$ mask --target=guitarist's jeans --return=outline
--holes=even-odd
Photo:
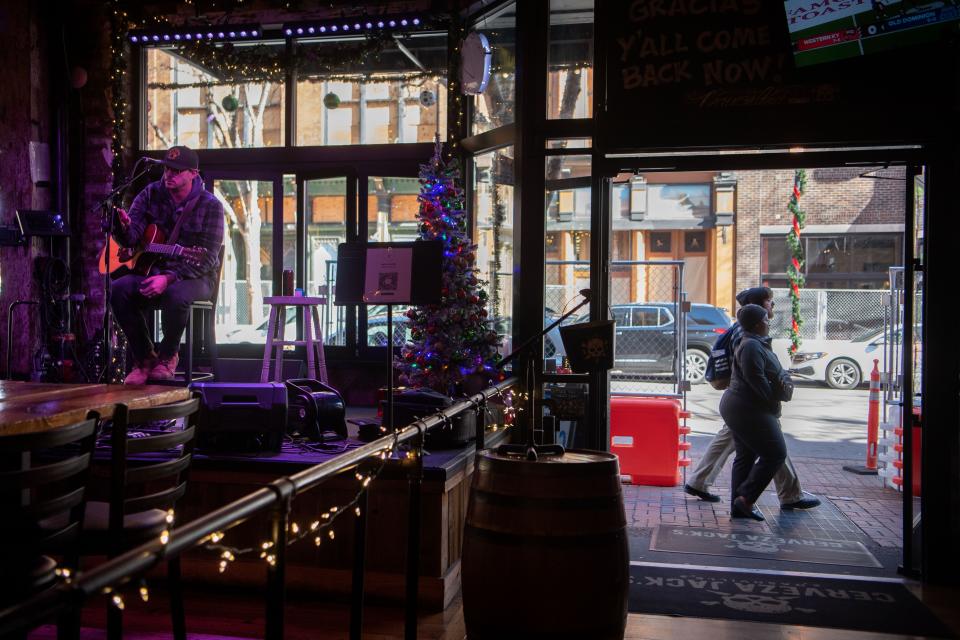
[[[193,279],[178,281],[169,285],[160,296],[150,299],[140,294],[139,290],[144,276],[129,273],[113,281],[111,304],[116,320],[127,336],[135,362],[143,362],[155,348],[148,326],[146,314],[160,308],[163,338],[157,350],[160,360],[169,360],[178,350],[188,320],[189,306],[194,301],[211,299],[213,284],[206,279]]]

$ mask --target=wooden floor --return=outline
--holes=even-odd
[[[625,637],[630,640],[720,640],[749,638],[759,640],[860,640],[868,638],[900,638],[915,637],[820,628],[710,619],[631,614],[628,619]],[[263,607],[258,595],[239,592],[202,593],[188,591],[187,618],[189,637],[195,640],[230,640],[262,638],[264,625]],[[349,611],[346,604],[321,602],[294,597],[287,602],[285,640],[348,639]],[[125,638],[132,640],[158,640],[171,637],[167,603],[162,593],[155,593],[148,602],[128,601],[125,613]],[[463,640],[466,635],[459,595],[445,612],[421,615],[418,638],[432,640]],[[363,637],[370,640],[398,640],[403,638],[403,611],[400,607],[371,604],[366,607]],[[960,613],[955,605],[960,599],[958,589],[917,588],[918,595],[960,636]],[[89,640],[106,639],[104,604],[88,605],[84,611],[82,639]],[[56,637],[54,626],[36,629],[29,637],[35,640],[51,640]]]

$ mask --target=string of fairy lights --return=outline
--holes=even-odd
[[[391,459],[404,464],[413,464],[423,457],[423,437],[418,439],[417,444],[404,449],[399,440],[399,431],[395,431],[392,438],[383,447],[357,466],[353,476],[358,484],[355,495],[349,501],[327,508],[303,525],[292,519],[287,528],[287,547],[309,539],[318,548],[326,541],[336,541],[337,521],[350,513],[357,519],[362,515],[360,504],[364,495],[379,477]],[[218,573],[224,574],[240,557],[257,554],[259,559],[271,567],[276,565],[277,559],[276,541],[267,539],[254,546],[242,547],[226,543],[226,531],[215,531],[201,540],[198,546],[215,554]],[[494,394],[503,406],[503,424],[493,424],[491,431],[496,432],[515,423],[520,412],[525,412],[530,393],[497,389]],[[102,592],[118,610],[124,610],[127,603],[121,586],[105,587]],[[159,541],[162,546],[168,545],[174,533],[175,511],[171,508],[165,515],[166,528],[160,534]],[[136,585],[137,594],[143,602],[148,602],[150,595],[149,587],[145,579],[140,579]],[[56,573],[64,583],[71,583],[74,573],[67,567],[58,567]],[[489,416],[493,417],[488,401],[476,405]],[[371,459],[376,461],[376,468],[364,470],[362,465]],[[444,415],[445,423],[449,425],[451,417]],[[381,425],[381,433],[388,435],[387,429]],[[413,424],[423,428],[419,420]]]

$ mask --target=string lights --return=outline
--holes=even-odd
[[[325,540],[334,541],[336,537],[335,525],[338,519],[348,513],[358,518],[363,514],[360,504],[361,499],[386,466],[388,460],[393,459],[405,464],[415,463],[423,454],[423,439],[419,439],[418,446],[401,451],[398,436],[400,432],[395,432],[393,441],[370,457],[377,461],[376,468],[371,471],[356,470],[353,475],[359,486],[353,498],[344,504],[332,506],[321,513],[306,526],[302,526],[296,521],[291,521],[288,526],[287,547],[309,538],[315,546],[321,546]],[[225,573],[229,567],[238,557],[258,552],[259,559],[271,566],[276,566],[277,558],[274,540],[264,540],[257,547],[241,548],[223,544],[226,535],[222,530],[212,533],[199,542],[205,550],[217,552],[218,573]],[[516,394],[513,390],[503,391],[498,389],[494,392],[504,406],[504,424],[494,424],[491,429],[495,432],[514,423],[516,412]],[[126,605],[123,595],[116,587],[105,587],[102,593],[110,599],[110,604],[121,611]],[[150,593],[146,580],[141,579],[137,589],[140,598],[144,603],[149,601]],[[57,568],[57,575],[69,582],[71,571],[65,568]],[[167,524],[172,526],[176,515],[172,509],[167,512],[165,519]],[[485,401],[477,407],[493,418],[489,405]],[[161,543],[167,545],[171,535],[168,529],[161,534]],[[529,397],[528,394],[521,394],[521,399]]]
[[[393,442],[374,456],[379,462],[372,472],[356,471],[354,476],[359,485],[357,492],[351,500],[343,504],[333,506],[318,515],[307,526],[302,526],[296,521],[291,521],[288,527],[287,547],[305,539],[311,539],[315,546],[319,546],[326,540],[336,540],[335,524],[342,515],[351,513],[358,518],[362,513],[359,503],[364,494],[386,466],[387,460],[398,455],[399,445],[395,435]],[[257,548],[241,548],[228,545],[223,542],[226,536],[224,532],[215,532],[201,542],[207,550],[216,552],[218,556],[218,571],[223,574],[237,558],[255,552],[259,552],[259,558],[269,565],[275,566],[276,562],[275,541],[263,540]],[[405,452],[401,459],[414,460],[419,454],[412,449]]]

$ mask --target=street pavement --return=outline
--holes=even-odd
[[[847,391],[837,390],[815,383],[802,382],[797,385],[791,402],[783,404],[781,423],[791,456],[798,457],[857,460],[865,455],[866,439],[866,424],[869,391],[865,388]],[[687,407],[691,414],[688,424],[693,430],[691,435],[695,455],[723,425],[718,409],[722,391],[715,390],[707,384],[695,385],[687,395]]]

